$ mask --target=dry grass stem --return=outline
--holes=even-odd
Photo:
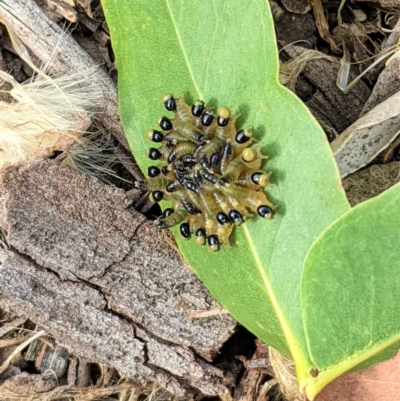
[[[212,316],[224,314],[228,314],[229,312],[225,309],[221,307],[222,308],[215,308],[211,310],[193,310],[189,312],[189,318],[196,319],[204,318]]]
[[[0,339],[0,349],[3,348],[14,346],[23,343],[27,338],[28,337],[19,336],[17,337],[5,339]]]
[[[282,393],[285,398],[291,401],[302,401],[303,397],[299,391],[299,387],[296,375],[294,363],[290,360],[286,358],[273,348],[269,347],[269,356],[270,362],[273,368],[275,378],[279,385]]]
[[[46,334],[45,331],[40,331],[30,337],[20,345],[14,349],[14,350],[10,355],[0,367],[0,375],[8,368],[13,358],[17,355],[24,349],[32,342]]]
[[[322,58],[335,63],[338,63],[338,61],[335,57],[329,56],[321,52],[314,50],[305,49],[301,47],[292,45],[285,48],[291,57],[294,53],[298,54],[290,61],[285,63],[281,63],[280,67],[279,78],[280,82],[285,86],[291,90],[295,92],[295,87],[299,76],[305,67],[308,62],[314,60]]]
[[[123,391],[133,391],[135,398],[131,401],[137,401],[140,395],[146,394],[150,391],[148,387],[140,387],[129,382],[101,388],[85,387],[59,386],[52,390],[44,393],[24,393],[26,394],[17,393],[2,386],[0,386],[0,401],[2,398],[8,401],[14,400],[19,401],[51,401],[66,398],[72,401],[90,401],[99,400],[110,395],[117,394]]]

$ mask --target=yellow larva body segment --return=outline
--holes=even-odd
[[[151,191],[156,190],[162,190],[165,188],[169,181],[167,178],[159,177],[155,178],[151,178],[144,181],[136,181],[135,183],[135,187],[143,190],[147,190]]]
[[[188,215],[188,217],[187,219],[190,225],[191,230],[194,234],[198,229],[206,227],[205,226],[205,222],[204,215],[202,214],[198,215]]]
[[[229,238],[233,230],[234,226],[234,225],[231,224],[226,226],[222,225],[218,225],[217,230],[217,235],[221,245],[223,246],[225,245],[229,245]]]
[[[229,239],[235,226],[241,225],[250,214],[250,210],[267,220],[274,216],[273,206],[262,189],[269,184],[269,174],[260,169],[265,157],[258,146],[251,146],[254,139],[250,128],[236,130],[236,117],[227,106],[220,106],[216,112],[207,108],[200,99],[189,105],[184,101],[183,97],[176,99],[169,93],[161,98],[166,109],[174,114],[173,118],[163,117],[158,120],[159,129],[147,131],[146,136],[150,141],[158,143],[158,146],[149,148],[148,155],[152,160],[159,160],[158,164],[149,167],[148,172],[150,179],[134,184],[138,188],[151,191],[150,198],[157,202],[162,199],[172,199],[172,209],[166,209],[162,216],[154,222],[160,228],[167,228],[180,225],[179,229],[183,239],[189,240],[194,233],[194,242],[199,245],[207,244],[210,251],[218,251],[220,247],[229,245]]]
[[[244,204],[253,211],[257,213],[257,209],[261,206],[264,205],[268,206],[273,209],[274,205],[268,200],[264,192],[260,191],[252,191],[251,196],[244,200]]]
[[[218,207],[214,202],[212,196],[204,191],[200,191],[198,195],[200,200],[201,200],[201,204],[203,208],[204,213],[208,218],[212,218],[216,215],[218,211]]]
[[[245,218],[249,216],[250,214],[247,210],[243,202],[238,201],[237,199],[230,196],[226,196],[226,197],[229,202],[231,206],[231,209],[236,210]]]
[[[175,112],[175,117],[173,120],[173,125],[178,127],[180,123],[187,122],[194,123],[194,119],[191,113],[191,111],[190,106],[185,103],[182,98],[178,98],[176,101],[177,108]]]
[[[161,228],[169,228],[177,225],[183,222],[187,217],[187,210],[182,207],[180,207],[175,210],[172,214],[167,217],[155,220],[155,224],[157,225]]]
[[[201,143],[204,137],[204,133],[203,135],[196,126],[190,122],[182,122],[179,127],[179,133],[188,140],[197,143]]]
[[[195,194],[191,191],[186,191],[186,194],[187,198],[197,209],[202,210],[203,206],[203,205],[200,198]]]
[[[225,142],[223,139],[215,137],[212,141],[210,141],[204,145],[202,149],[200,150],[198,155],[200,160],[204,157],[209,161],[213,154],[220,152]]]
[[[269,174],[262,171],[254,170],[248,170],[241,173],[240,174],[235,183],[235,184],[257,190],[266,186],[269,182]]]
[[[235,182],[241,174],[244,171],[249,168],[248,163],[244,161],[242,155],[239,155],[234,158],[229,164],[223,173],[224,173],[222,180],[223,182],[228,183]],[[251,161],[254,162],[255,160]]]
[[[219,190],[214,190],[216,191],[211,194],[215,204],[219,207],[219,211],[220,210],[227,214],[231,211],[233,207],[230,203],[228,198],[222,194]]]
[[[178,131],[174,130],[171,131],[165,135],[165,140],[168,145],[171,146],[177,145],[179,143],[186,143],[188,139],[184,136]]]
[[[192,154],[195,150],[197,145],[195,143],[187,142],[181,142],[167,152],[164,151],[163,155],[164,154],[166,158],[167,162],[171,163],[172,162],[184,155],[188,154]]]

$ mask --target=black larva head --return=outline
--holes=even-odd
[[[258,185],[260,177],[262,173],[260,172],[256,172],[251,175],[251,179],[253,183]]]
[[[228,224],[230,224],[230,220],[228,216],[224,213],[223,212],[219,212],[218,214],[217,212],[216,218],[219,224],[223,225]]]
[[[163,141],[164,140],[164,136],[161,132],[154,130],[148,130],[146,133],[146,137],[151,141],[158,143]]]
[[[180,224],[180,232],[183,238],[186,239],[190,239],[191,235],[190,231],[190,227],[188,223],[187,222]]]
[[[242,215],[239,211],[235,210],[231,210],[229,213],[229,217],[231,221],[233,224],[238,225],[242,224],[244,220]]]
[[[172,130],[173,127],[172,122],[168,118],[164,116],[165,117],[160,118],[158,123],[161,129],[165,131],[169,131]]]
[[[222,127],[226,126],[230,120],[231,114],[230,110],[226,107],[220,107],[217,112],[217,124]]]
[[[202,228],[198,228],[200,229],[196,230],[195,235],[196,238],[195,239],[196,244],[201,245],[205,245],[206,241],[206,233],[204,229]]]
[[[219,250],[220,249],[218,237],[215,235],[210,235],[208,238],[208,243],[210,250],[214,252]]]
[[[204,102],[200,101],[196,101],[192,106],[191,109],[192,115],[196,117],[200,117],[204,110]]]
[[[251,177],[252,182],[259,186],[264,187],[267,185],[268,181],[268,176],[266,173],[262,172],[256,172],[252,174]]]
[[[153,202],[158,202],[162,200],[164,196],[164,193],[162,191],[156,190],[157,191],[153,191],[150,195],[150,200]]]
[[[164,218],[170,216],[173,212],[174,214],[174,209],[172,208],[166,208],[162,214],[163,219]]]
[[[182,164],[186,167],[190,167],[194,166],[197,162],[197,159],[190,155],[184,155],[181,160],[182,160]]]
[[[168,183],[165,188],[168,193],[172,193],[172,192],[176,191],[179,185],[179,182],[172,181]]]
[[[274,210],[270,207],[265,205],[262,205],[258,207],[257,212],[260,216],[266,219],[272,219],[274,214],[275,214]]]
[[[169,169],[168,166],[163,166],[161,169],[161,173],[165,176],[169,173]]]
[[[152,160],[157,160],[161,158],[162,156],[162,154],[158,149],[154,148],[149,148],[148,153],[148,157]]]
[[[161,171],[158,167],[154,166],[150,166],[149,168],[148,166],[148,176],[152,178],[157,177],[161,172]]]
[[[243,144],[247,142],[251,139],[252,135],[252,133],[250,129],[246,129],[238,131],[235,137],[235,141],[240,144]]]
[[[162,102],[163,102],[166,109],[170,111],[175,111],[177,107],[176,104],[176,102],[174,98],[171,94],[167,94],[162,97]]]
[[[212,123],[214,117],[212,113],[210,111],[206,111],[202,116],[201,121],[202,125],[205,126],[210,126]]]

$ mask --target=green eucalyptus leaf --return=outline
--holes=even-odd
[[[311,359],[319,374],[307,387],[307,393],[311,399],[328,383],[345,372],[351,370],[366,367],[385,359],[391,358],[400,345],[400,259],[399,255],[400,233],[400,185],[398,184],[377,197],[360,204],[334,222],[312,246],[306,259],[301,288],[301,293],[306,335]]]
[[[241,115],[238,126],[252,126],[263,147],[263,152],[270,157],[263,169],[272,173],[272,185],[267,187],[268,197],[277,205],[275,217],[271,222],[255,217],[236,230],[231,246],[216,253],[209,253],[206,247],[196,246],[192,241],[184,242],[177,238],[178,244],[184,256],[219,302],[240,322],[256,335],[285,355],[293,358],[305,378],[310,378],[309,370],[312,366],[305,341],[300,304],[300,280],[304,257],[309,247],[324,229],[349,208],[346,198],[340,184],[338,173],[324,133],[305,107],[294,95],[278,83],[278,62],[272,17],[266,0],[255,0],[250,3],[237,0],[214,1],[210,0],[194,1],[172,0],[156,1],[102,0],[118,65],[121,117],[126,134],[137,162],[144,171],[153,163],[145,158],[146,149],[151,145],[143,136],[147,129],[156,128],[157,118],[166,113],[159,99],[164,93],[184,94],[191,100],[201,99],[214,106],[225,105]]]

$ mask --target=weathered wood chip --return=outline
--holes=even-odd
[[[337,138],[331,143],[332,150],[339,168],[341,177],[344,177],[356,171],[370,163],[380,152],[388,147],[391,143],[400,134],[400,92],[397,93],[378,105],[360,118],[350,126]]]
[[[32,320],[56,338],[58,343],[77,355],[115,368],[140,384],[155,382],[181,398],[196,389],[210,395],[226,393],[221,372],[200,358],[211,359],[234,330],[235,323],[227,314],[221,314],[199,319],[191,319],[189,314],[195,310],[212,310],[219,307],[195,275],[183,265],[179,254],[165,243],[163,234],[142,216],[129,210],[129,202],[122,191],[104,185],[97,179],[91,178],[51,160],[35,160],[24,166],[7,168],[0,173],[0,226],[7,229],[11,250],[2,250],[0,270],[0,307]],[[184,355],[187,363],[183,373],[181,363]],[[166,351],[170,364],[166,366]]]

